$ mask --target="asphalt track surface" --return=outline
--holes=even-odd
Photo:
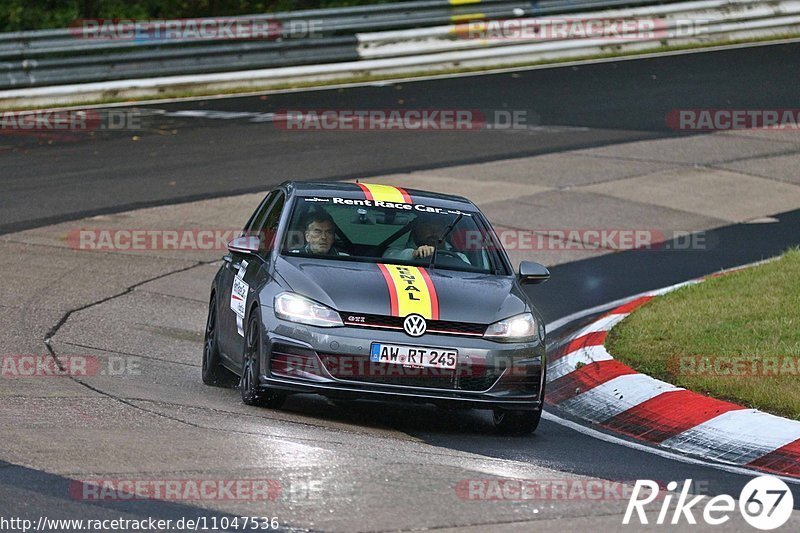
[[[128,134],[98,134],[94,138],[48,142],[24,137],[0,138],[2,178],[0,234],[101,213],[265,189],[286,179],[338,179],[509,158],[676,135],[665,126],[664,116],[674,108],[780,108],[797,101],[798,73],[785,66],[799,63],[800,45],[789,44],[563,68],[360,88],[188,102],[154,106],[164,110],[201,109],[269,112],[287,108],[324,108],[385,109],[405,106],[419,108],[528,109],[544,127],[556,127],[544,135],[488,131],[474,133],[350,133],[306,132],[287,136],[269,126],[238,119],[202,119],[155,116],[135,143]],[[548,321],[629,295],[768,257],[800,242],[800,210],[779,215],[777,223],[767,225],[737,224],[708,232],[711,249],[705,252],[624,252],[555,266],[551,282],[530,291]],[[489,432],[474,431],[470,415],[443,422],[434,410],[408,421],[400,411],[369,405],[353,407],[352,421],[369,417],[438,446],[532,463],[562,471],[611,479],[704,480],[710,493],[737,494],[749,477],[676,461],[594,438],[545,420],[531,440],[498,439]],[[85,517],[123,509],[144,516],[187,516],[188,506],[162,502],[120,502],[90,506],[67,499],[67,478],[0,462],[0,511],[24,498],[25,508],[75,516],[76,507]],[[800,508],[800,489],[793,484],[796,508]]]
[[[800,44],[785,44],[558,68],[374,86],[162,104],[149,107],[169,111],[206,109],[227,112],[273,112],[283,109],[461,109],[526,111],[529,124],[552,129],[547,131],[405,132],[296,131],[290,135],[272,126],[243,119],[205,119],[156,116],[143,120],[144,132],[98,133],[88,140],[81,133],[71,141],[15,136],[0,137],[2,192],[0,199],[0,234],[76,218],[155,205],[261,190],[287,179],[343,179],[503,159],[677,135],[667,127],[665,117],[673,109],[712,108],[740,109],[792,107],[797,101],[798,72],[789,66],[800,63]]]

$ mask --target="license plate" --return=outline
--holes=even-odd
[[[399,364],[408,366],[441,368],[442,369],[455,369],[458,358],[458,351],[453,349],[399,345],[380,343],[371,343],[370,361],[378,363]]]

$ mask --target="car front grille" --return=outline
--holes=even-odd
[[[415,367],[373,362],[366,356],[331,354],[321,353],[320,358],[327,371],[337,379],[369,383],[451,390],[456,390],[477,392],[489,390],[503,373],[503,368],[493,368],[480,365],[460,365],[455,369],[441,369],[425,367]]]
[[[381,329],[402,330],[405,318],[392,316],[341,312],[340,316],[345,325],[354,327],[375,328]],[[427,324],[427,332],[432,333],[448,335],[475,336],[483,336],[487,328],[486,324],[447,321],[439,320],[426,320]]]

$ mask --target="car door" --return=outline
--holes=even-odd
[[[231,299],[234,280],[239,274],[243,260],[247,261],[243,254],[236,254],[229,251],[223,258],[224,263],[220,273],[217,290],[218,294],[218,342],[219,348],[224,357],[234,361],[238,356],[234,349],[237,344],[235,337],[239,336],[238,331],[236,314],[231,308]],[[277,196],[278,190],[269,193],[250,217],[240,235],[251,235],[256,224],[266,216],[267,212]]]
[[[224,258],[225,262],[223,285],[225,292],[219,313],[221,330],[225,332],[219,340],[221,349],[236,366],[241,363],[247,319],[246,312],[252,302],[252,298],[269,279],[269,269],[272,253],[272,243],[285,202],[285,194],[281,190],[273,191],[264,203],[262,208],[252,219],[243,232],[243,236],[258,236],[261,242],[258,254],[247,254],[231,252]]]

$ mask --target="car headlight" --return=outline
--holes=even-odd
[[[338,313],[332,309],[300,295],[287,292],[276,295],[274,302],[274,312],[277,317],[289,321],[323,327],[330,327],[343,326],[343,323]]]
[[[513,316],[489,325],[484,335],[488,339],[501,342],[525,342],[533,340],[537,338],[538,332],[536,320],[532,314],[528,312]]]

